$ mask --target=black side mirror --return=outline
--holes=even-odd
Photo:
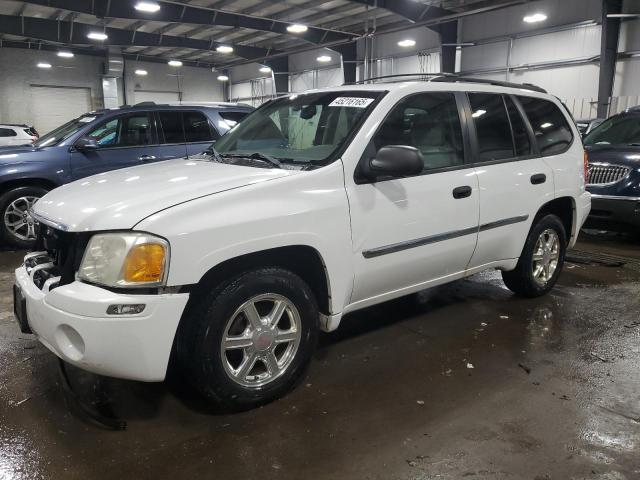
[[[97,140],[91,137],[85,137],[87,136],[79,138],[74,145],[75,148],[80,151],[90,151],[98,149],[99,147]]]
[[[422,154],[418,149],[409,146],[392,145],[381,148],[378,152],[375,157],[370,159],[366,165],[363,173],[372,180],[382,177],[400,177],[416,175],[420,174],[424,168],[424,162]]]

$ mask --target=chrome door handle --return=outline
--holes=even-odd
[[[153,155],[142,155],[138,157],[138,160],[145,162],[151,161],[156,159],[157,158]]]

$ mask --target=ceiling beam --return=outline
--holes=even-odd
[[[221,44],[213,41],[158,34],[93,25],[75,22],[59,21],[47,19],[6,15],[0,15],[0,33],[32,38],[45,41],[58,42],[75,45],[96,45],[96,42],[89,40],[86,35],[92,31],[104,31],[108,36],[107,40],[98,44],[101,46],[117,46],[126,47],[131,46],[185,48],[207,51],[214,50]],[[234,55],[249,60],[275,52],[273,50],[241,45],[234,45]]]
[[[176,1],[158,1],[162,9],[153,14],[141,12],[134,8],[134,3],[130,0],[95,0],[89,1],[67,0],[23,0],[27,3],[92,15],[103,18],[107,17],[136,20],[156,21],[174,23],[186,23],[198,25],[215,25],[247,28],[255,30],[267,31],[291,36],[287,29],[291,22],[287,22],[238,13],[233,13],[206,7],[195,6]],[[301,38],[313,43],[320,43],[324,41],[333,41],[351,38],[349,33],[324,28],[309,27],[305,33],[295,34],[295,38]]]
[[[412,22],[416,22],[428,20],[432,18],[439,17],[452,14],[452,11],[433,5],[429,5],[413,0],[349,0],[349,1],[367,5],[371,7],[383,8]]]

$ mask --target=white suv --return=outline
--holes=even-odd
[[[590,195],[586,191],[582,142],[570,115],[557,99],[535,87],[438,77],[413,80],[317,90],[271,101],[255,111],[201,156],[100,174],[55,189],[35,204],[33,214],[41,223],[38,252],[30,254],[16,271],[15,306],[23,331],[32,330],[43,344],[65,361],[98,374],[145,381],[163,381],[170,363],[180,369],[206,397],[227,407],[248,408],[276,398],[294,385],[311,358],[318,331],[334,331],[346,313],[490,269],[501,269],[506,286],[521,296],[535,297],[550,291],[559,276],[566,249],[572,245],[590,209]]]
[[[39,136],[35,129],[31,126],[23,124],[0,124],[0,146],[17,146],[30,145],[37,140],[38,140]]]

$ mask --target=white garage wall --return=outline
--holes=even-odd
[[[59,58],[52,52],[10,48],[0,48],[0,122],[38,124],[33,111],[31,95],[31,85],[62,87],[75,87],[88,89],[90,97],[89,109],[97,109],[103,106],[101,77],[104,58],[84,55],[68,59]],[[51,69],[40,69],[36,65],[39,61],[45,61],[52,65]],[[76,112],[63,112],[61,119],[65,121],[70,119]],[[64,98],[65,89],[58,89],[60,98]]]
[[[206,68],[188,67],[184,66],[177,69],[164,63],[159,63],[136,61],[125,59],[125,71],[126,99],[128,104],[138,103],[141,97],[144,101],[153,97],[153,92],[157,93],[158,102],[164,99],[179,97],[183,101],[201,101],[205,102],[222,101],[224,98],[222,84],[217,79],[219,73],[215,73]],[[145,76],[139,76],[135,74],[135,69],[144,69],[149,73]],[[136,98],[136,91],[145,92]]]

